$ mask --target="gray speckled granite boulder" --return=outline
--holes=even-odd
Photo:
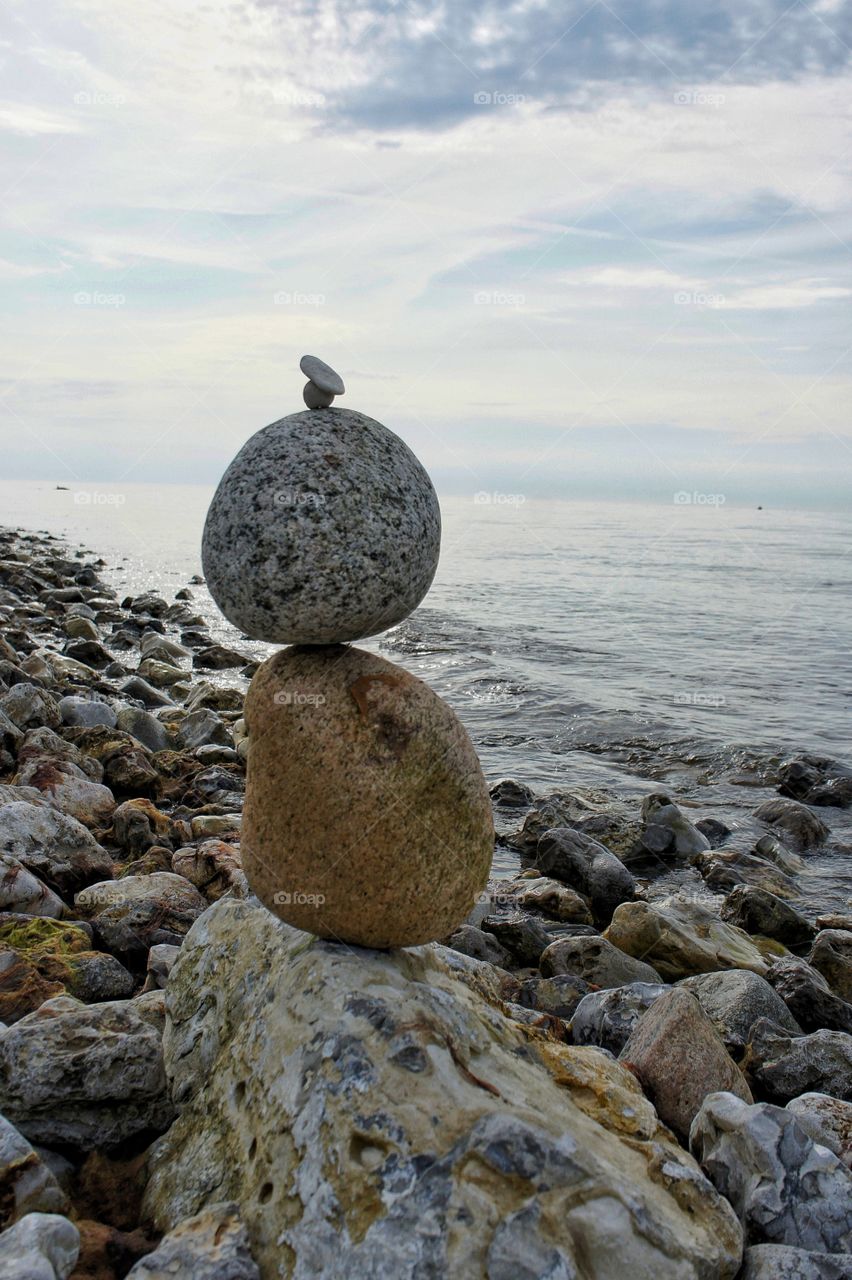
[[[203,568],[209,588],[223,614],[246,634],[265,641],[300,644],[339,644],[376,634],[398,623],[415,609],[429,589],[437,566],[440,544],[440,512],[434,488],[424,468],[404,442],[377,421],[349,409],[327,408],[293,414],[259,431],[247,442],[224,474],[208,511],[202,547]]]

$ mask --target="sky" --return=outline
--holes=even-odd
[[[112,483],[213,482],[254,430],[302,407],[299,357],[310,351],[339,369],[348,387],[341,404],[378,418],[410,443],[444,493],[541,496],[848,506],[852,465],[852,8],[837,1],[732,0],[707,6],[652,0],[415,3],[407,0],[218,0],[177,6],[160,0],[4,0],[0,10],[0,478]]]

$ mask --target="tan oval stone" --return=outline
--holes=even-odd
[[[280,919],[322,937],[375,948],[411,946],[447,936],[467,915],[488,880],[495,836],[489,795],[474,748],[456,715],[428,686],[397,665],[353,646],[287,647],[262,665],[253,679],[244,710],[250,741],[241,845],[243,867],[254,893]]]

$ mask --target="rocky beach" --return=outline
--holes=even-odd
[[[735,829],[713,813],[712,787],[698,813],[669,788],[631,800],[584,786],[537,795],[524,783],[524,763],[490,790],[505,876],[490,880],[466,922],[438,943],[376,951],[318,938],[276,918],[251,894],[241,863],[240,838],[250,740],[243,708],[255,661],[213,639],[188,582],[171,601],[152,593],[121,598],[109,584],[106,563],[47,534],[0,530],[0,1274],[3,1280],[108,1280],[183,1276],[211,1280],[287,1277],[483,1277],[487,1280],[661,1280],[837,1280],[852,1275],[852,914],[814,912],[802,887],[809,860],[834,847],[852,804],[852,771],[843,762],[805,754],[779,761],[769,792]]]

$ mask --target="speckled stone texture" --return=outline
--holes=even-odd
[[[226,471],[210,506],[204,531],[202,557],[208,586],[222,613],[245,634],[267,642],[331,645],[379,633],[406,618],[426,595],[437,566],[440,544],[440,508],[428,474],[405,443],[377,421],[346,408],[320,408],[291,415],[262,429],[248,441]]]
[[[489,794],[474,748],[453,711],[426,685],[401,668],[361,649],[342,647],[282,649],[260,667],[252,682],[245,708],[250,744],[241,849],[244,870],[255,894],[280,919],[319,936],[375,948],[410,946],[445,937],[466,917],[486,884],[493,850],[494,830]]]

